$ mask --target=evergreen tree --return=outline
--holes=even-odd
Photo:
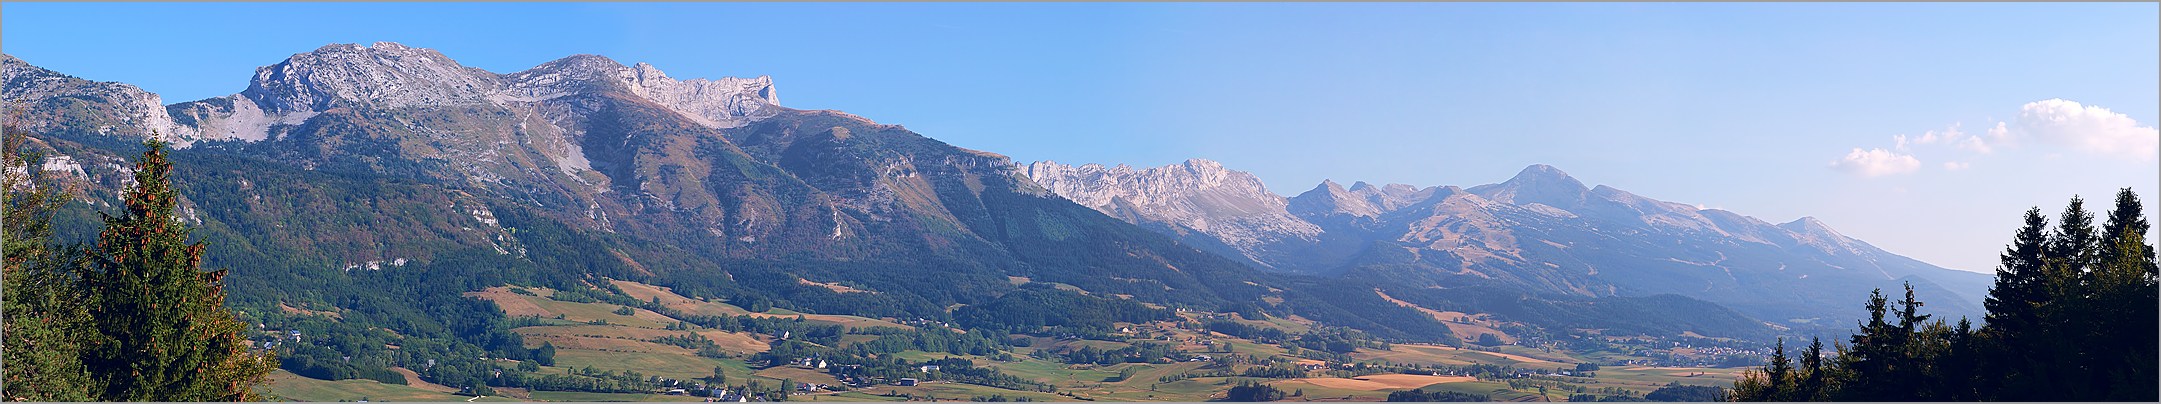
[[[1772,359],[1766,366],[1765,374],[1768,385],[1769,397],[1772,401],[1794,401],[1794,376],[1791,362],[1784,349],[1783,338],[1779,338],[1776,343]]]
[[[1926,388],[1931,370],[1928,366],[1938,348],[1931,337],[1948,332],[1940,321],[1925,329],[1920,327],[1932,316],[1918,313],[1918,308],[1926,304],[1917,300],[1913,286],[1909,283],[1904,284],[1905,294],[1899,305],[1899,324],[1892,334],[1889,343],[1892,354],[1891,367],[1888,371],[1892,382],[1907,386],[1898,392],[1903,393],[1900,399],[1926,399],[1929,392]]]
[[[1898,328],[1886,322],[1887,300],[1879,288],[1871,292],[1866,308],[1869,313],[1869,319],[1860,325],[1860,333],[1853,335],[1851,352],[1841,355],[1841,366],[1849,371],[1850,381],[1841,391],[1846,397],[1833,397],[1839,401],[1867,400],[1871,398],[1890,397],[1898,395],[1896,390],[1905,388],[1892,380],[1892,370],[1900,348],[1896,344]]]
[[[2088,334],[2097,320],[2096,309],[2109,303],[2091,301],[2087,271],[2098,255],[2098,235],[2093,223],[2093,214],[2083,208],[2083,199],[2073,196],[2063,211],[2049,242],[2050,247],[2044,266],[2043,292],[2036,305],[2040,320],[2034,338],[2018,349],[2030,357],[2025,368],[2035,371],[2007,387],[2021,390],[2018,399],[2064,399],[2084,401],[2101,391],[2092,368],[2097,353],[2089,351],[2093,342]]]
[[[2047,256],[2066,265],[2062,268],[2079,272],[2094,261],[2099,234],[2093,223],[2093,213],[2084,209],[2082,197],[2073,196],[2060,217],[2054,233],[2050,235],[2050,245]]]
[[[1934,398],[1944,401],[1975,401],[1983,399],[1979,392],[1980,343],[1969,319],[1961,318],[1956,327],[1950,331],[1947,351],[1935,367],[1941,372],[1936,376],[1943,379],[1940,383],[1939,394]]]
[[[1986,311],[1987,329],[2008,340],[2018,340],[2031,331],[2038,313],[2033,310],[2034,303],[2041,300],[2042,268],[2048,255],[2049,241],[2047,234],[2048,221],[2036,206],[2025,212],[2023,225],[2015,234],[2013,243],[2001,254],[1994,285],[1984,303]]]
[[[2156,363],[2161,357],[2154,341],[2161,340],[2161,316],[2154,304],[2158,287],[2151,268],[2155,265],[2151,246],[2144,243],[2142,234],[2134,229],[2123,233],[2107,246],[2110,259],[2101,263],[2093,273],[2092,295],[2088,298],[2091,322],[2084,335],[2094,367],[2088,387],[2107,394],[2097,394],[2084,399],[2119,401],[2154,401],[2161,392],[2161,382],[2157,382]]]
[[[2097,261],[2104,263],[2115,262],[2123,252],[2116,243],[2120,240],[2128,239],[2142,245],[2144,241],[2139,235],[2152,234],[2149,223],[2144,216],[2143,206],[2136,193],[2130,188],[2121,188],[2116,196],[2115,204],[2103,226],[2104,233],[2101,243],[2101,250]],[[2145,270],[2150,277],[2155,273],[2154,252],[2150,249],[2144,252]]]
[[[2030,366],[2036,362],[2032,352],[2012,347],[2032,346],[2042,325],[2038,305],[2046,300],[2044,268],[2049,249],[2048,220],[2036,206],[2024,213],[2022,226],[2014,234],[2013,241],[2000,256],[1995,282],[1984,302],[1986,324],[1981,332],[1987,336],[1982,348],[1988,352],[1984,357],[1980,387],[1987,390],[1983,395],[2012,400],[2037,400],[2035,386],[2013,382],[2039,370]]]
[[[102,334],[90,341],[84,359],[97,399],[111,401],[227,401],[260,399],[251,389],[264,380],[276,363],[268,355],[248,352],[241,334],[246,326],[222,306],[225,298],[221,285],[225,270],[204,272],[200,268],[204,245],[187,243],[189,230],[174,213],[178,198],[168,181],[171,165],[166,159],[164,143],[152,139],[135,169],[136,186],[124,195],[126,210],[119,218],[107,214],[96,245],[87,256],[88,266],[81,276],[89,296],[86,307],[89,320]]]
[[[52,214],[68,200],[59,183],[45,176],[41,154],[27,149],[28,133],[11,124],[4,128],[5,179],[0,181],[0,190],[4,190],[4,230],[0,230],[5,250],[4,266],[0,266],[0,281],[4,281],[0,335],[4,335],[4,347],[0,347],[0,371],[5,371],[0,398],[13,401],[85,401],[91,399],[88,376],[79,358],[82,336],[90,330],[84,328],[79,292],[68,257],[73,256],[71,248],[54,248],[52,237]]]
[[[1811,343],[1802,357],[1802,373],[1796,386],[1795,393],[1788,401],[1823,401],[1829,399],[1824,395],[1828,391],[1827,384],[1830,379],[1829,370],[1825,365],[1822,353],[1824,347],[1820,338],[1812,337]]]
[[[1963,317],[1953,328],[1918,313],[1919,303],[1910,284],[1896,311],[1896,325],[1886,321],[1887,303],[1878,289],[1866,304],[1870,315],[1852,338],[1852,347],[1836,346],[1838,361],[1828,363],[1806,356],[1792,400],[1920,401],[2155,401],[2161,393],[2156,341],[2161,339],[2161,313],[2157,313],[2157,286],[2153,248],[2143,237],[2144,220],[2136,197],[2119,194],[2117,207],[2099,237],[2076,197],[2065,210],[2060,227],[2052,230],[2037,208],[2027,210],[2024,224],[2002,256],[1998,280],[1987,301],[1989,324],[1978,331]],[[1736,383],[1736,399],[1744,401],[1784,400],[1770,374],[1781,373],[1776,364],[1749,373]],[[1773,363],[1786,359],[1782,351],[1774,354]]]

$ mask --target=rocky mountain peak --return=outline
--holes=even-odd
[[[1220,163],[1203,159],[1191,159],[1178,164],[1142,169],[1121,165],[1109,168],[1099,164],[1088,164],[1076,167],[1049,161],[1030,163],[1024,173],[1038,184],[1060,196],[1118,218],[1139,224],[1189,229],[1211,238],[1229,248],[1227,252],[1254,260],[1269,253],[1275,244],[1295,239],[1309,240],[1322,230],[1288,213],[1285,198],[1269,192],[1258,178],[1249,173],[1227,169]]]
[[[1535,164],[1525,168],[1512,178],[1502,183],[1486,185],[1470,188],[1469,191],[1487,199],[1499,202],[1515,204],[1537,203],[1563,209],[1572,209],[1582,206],[1591,190],[1585,185],[1557,168],[1543,164]]]
[[[1375,205],[1367,198],[1331,180],[1325,180],[1314,188],[1289,199],[1288,208],[1291,213],[1302,216],[1323,216],[1344,215],[1370,218],[1379,216],[1384,211]]]
[[[507,88],[495,98],[502,101],[531,102],[596,91],[625,91],[670,108],[707,127],[734,127],[772,116],[779,112],[779,100],[770,77],[703,79],[679,80],[671,77],[655,66],[641,62],[629,67],[606,57],[595,55],[573,55],[521,72],[504,75]]]
[[[1322,183],[1318,184],[1315,189],[1307,191],[1309,193],[1319,191],[1330,193],[1340,193],[1346,191],[1345,187],[1331,179],[1324,179]]]
[[[535,76],[548,75],[555,75],[562,79],[581,80],[589,80],[609,78],[625,68],[621,63],[604,56],[588,54],[577,54],[547,62],[527,70],[507,75],[511,77],[511,82],[516,83],[535,81]]]
[[[162,139],[183,147],[196,139],[195,131],[175,124],[163,105],[160,97],[129,84],[86,80],[39,67],[11,55],[0,54],[0,84],[4,84],[4,91],[0,91],[0,100],[5,100],[8,112],[21,112],[25,128],[38,133],[64,132],[138,136],[155,131]],[[95,103],[97,107],[85,108],[85,103]]]
[[[486,106],[500,108],[537,103],[568,96],[624,92],[667,108],[700,125],[716,128],[735,127],[777,115],[782,110],[770,77],[677,80],[648,63],[627,66],[600,55],[571,55],[516,73],[498,74],[462,65],[435,50],[379,41],[371,45],[331,44],[258,69],[248,89],[232,96],[168,106],[179,126],[210,139],[264,140],[276,125],[299,125],[321,112],[340,107],[363,107],[382,110],[410,108]]]
[[[306,53],[296,54],[277,64],[258,68],[249,88],[241,94],[269,114],[320,111],[347,105],[365,105],[381,108],[392,108],[486,102],[484,96],[500,86],[496,75],[480,69],[466,67],[432,49],[410,47],[392,42],[379,42],[369,46],[354,44],[332,44]]]
[[[1778,227],[1783,228],[1796,233],[1815,236],[1828,236],[1832,237],[1843,238],[1844,236],[1832,229],[1827,225],[1818,219],[1811,216],[1805,216],[1786,223],[1779,224]]]
[[[1544,164],[1532,164],[1521,171],[1503,184],[1522,184],[1519,186],[1544,186],[1577,190],[1587,190],[1586,186],[1558,168]]]

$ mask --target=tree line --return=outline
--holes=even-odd
[[[2153,247],[2144,239],[2150,228],[2137,195],[2126,187],[2117,193],[2113,208],[2098,229],[2083,200],[2073,196],[2053,227],[2038,207],[2027,210],[2011,244],[2001,254],[1996,279],[1985,302],[1985,324],[1977,328],[1963,317],[1954,326],[1915,311],[1925,304],[1915,299],[1910,285],[1894,309],[1879,289],[1865,303],[1870,316],[1850,338],[1827,349],[1819,338],[1799,353],[1798,367],[1789,356],[1781,339],[1768,364],[1735,382],[1735,401],[2154,401],[2161,392],[2156,373],[2161,320],[2156,311],[2156,264]]]

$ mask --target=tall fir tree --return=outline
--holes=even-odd
[[[2033,395],[2051,395],[2055,398],[2083,401],[2091,400],[2101,391],[2093,367],[2099,353],[2091,350],[2093,343],[2087,334],[2098,320],[2098,307],[2107,304],[2091,300],[2089,269],[2098,255],[2099,234],[2093,222],[2093,213],[2085,209],[2083,199],[2074,195],[2065,207],[2050,238],[2050,247],[2044,270],[2044,296],[2036,306],[2040,313],[2038,336],[2022,349],[2034,357],[2028,368],[2040,370],[2024,381]]]
[[[1940,393],[1935,399],[1946,401],[1975,401],[1983,399],[1977,388],[1979,382],[1977,370],[1981,366],[1979,355],[1980,342],[1970,321],[1962,317],[1949,335],[1948,348],[1943,358],[1937,361],[1938,377],[1942,379],[1939,384]]]
[[[2044,386],[2020,381],[2042,369],[2032,367],[2037,361],[2033,353],[2023,348],[2040,339],[2037,335],[2042,327],[2039,305],[2047,300],[2045,271],[2050,251],[2049,221],[2036,206],[2024,212],[2022,225],[2014,234],[2012,243],[2001,253],[1994,284],[1984,302],[1986,324],[1981,331],[1986,337],[1982,344],[1984,363],[1980,377],[1984,395],[2014,400],[2039,400]]]
[[[2156,373],[2157,361],[2161,361],[2161,348],[2157,348],[2156,341],[2161,341],[2161,311],[2155,307],[2157,287],[2155,276],[2150,272],[2155,263],[2151,255],[2152,247],[2144,243],[2142,234],[2133,229],[2114,239],[2104,250],[2114,252],[2093,271],[2092,295],[2087,297],[2090,323],[2086,328],[2085,345],[2093,355],[2087,355],[2094,367],[2087,388],[2106,393],[2083,398],[2095,400],[2124,401],[2155,401],[2161,393],[2161,374]]]
[[[1776,343],[1773,357],[1766,366],[1765,374],[1771,401],[1794,401],[1794,393],[1795,376],[1791,361],[1785,350],[1783,343],[1783,338],[1779,338]]]
[[[2054,233],[2050,235],[2049,257],[2066,265],[2059,269],[2081,271],[2094,261],[2100,234],[2093,222],[2094,216],[2092,212],[2085,209],[2083,199],[2077,196],[2073,196],[2060,216]]]
[[[2022,227],[2015,233],[2013,242],[2001,255],[1994,283],[1985,302],[1987,329],[2003,337],[2017,340],[2032,330],[2038,316],[2032,306],[2040,300],[2044,266],[2049,250],[2048,219],[2041,214],[2037,206],[2024,213]]]
[[[1926,304],[1917,299],[1912,283],[1905,283],[1904,294],[1898,308],[1899,324],[1892,332],[1887,343],[1891,360],[1888,375],[1894,383],[1906,386],[1905,388],[1892,390],[1898,393],[1897,399],[1910,400],[1930,399],[1927,384],[1931,369],[1927,366],[1936,348],[1926,337],[1931,334],[1944,331],[1940,321],[1925,330],[1922,325],[1932,316],[1918,313],[1918,309]]]
[[[1811,343],[1802,356],[1801,376],[1798,381],[1795,394],[1791,397],[1791,401],[1823,401],[1829,399],[1824,395],[1829,389],[1827,384],[1831,380],[1830,369],[1825,366],[1823,353],[1824,347],[1820,337],[1811,337]]]
[[[2115,199],[2115,203],[2102,228],[2103,234],[2100,255],[2097,260],[2104,263],[2113,262],[2124,252],[2115,243],[2120,240],[2129,239],[2138,244],[2144,244],[2144,239],[2140,236],[2153,234],[2138,195],[2129,187],[2120,189]],[[2154,253],[2149,247],[2142,257],[2132,257],[2135,260],[2143,257],[2144,265],[2143,270],[2150,276],[2155,276]]]
[[[81,337],[92,331],[86,328],[72,260],[74,249],[53,245],[52,213],[68,200],[58,181],[44,175],[42,154],[28,149],[29,134],[12,123],[3,128],[5,180],[0,180],[0,190],[4,190],[4,219],[0,219],[0,239],[4,239],[4,265],[0,265],[1,310],[0,336],[4,336],[4,346],[0,346],[0,378],[0,398],[11,401],[90,401],[89,378],[81,362]]]
[[[1845,401],[1894,396],[1895,389],[1904,388],[1891,379],[1891,373],[1899,351],[1895,344],[1899,328],[1886,321],[1888,301],[1879,288],[1871,292],[1866,308],[1870,318],[1860,325],[1860,332],[1851,337],[1852,344],[1851,351],[1840,356],[1841,366],[1848,370],[1849,383],[1839,392],[1846,397],[1834,397],[1834,400]]]
[[[123,196],[126,210],[119,218],[106,213],[96,246],[87,254],[88,265],[82,276],[88,296],[87,315],[101,335],[90,342],[83,361],[94,383],[96,399],[111,401],[235,401],[260,399],[252,388],[263,381],[275,364],[270,355],[249,352],[241,335],[246,326],[222,306],[226,297],[221,285],[225,270],[203,271],[200,267],[205,245],[188,243],[189,230],[174,213],[179,199],[168,180],[171,169],[163,143],[152,139],[134,169],[135,186]]]
[[[2156,261],[2153,247],[2146,242],[2145,236],[2151,229],[2142,204],[2135,192],[2129,187],[2118,190],[2113,207],[2103,225],[2096,265],[2089,275],[2088,317],[2094,322],[2086,336],[2097,345],[2093,349],[2106,355],[2093,355],[2098,361],[2093,387],[2109,392],[2096,398],[2114,401],[2155,401],[2161,394],[2161,376],[2157,374],[2157,360],[2161,360],[2161,348],[2154,342],[2161,339],[2161,309],[2151,303],[2157,301]]]

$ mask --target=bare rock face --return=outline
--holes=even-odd
[[[165,140],[182,146],[196,139],[194,130],[175,124],[164,108],[160,97],[132,85],[114,82],[97,82],[74,77],[31,65],[11,55],[0,55],[0,83],[4,83],[4,92],[0,92],[0,100],[8,111],[23,111],[22,122],[26,128],[36,133],[75,132],[106,136],[137,136],[142,133],[156,132]]]
[[[541,65],[532,69],[502,76],[506,84],[501,90],[491,93],[489,99],[505,102],[536,102],[586,92],[597,86],[621,89],[685,115],[704,126],[715,128],[733,128],[779,113],[779,101],[770,77],[676,80],[649,64],[641,63],[626,67],[608,58],[592,55],[576,55]]]
[[[484,103],[485,95],[498,90],[502,83],[495,74],[480,69],[465,67],[434,50],[408,47],[396,43],[380,42],[371,47],[354,44],[334,44],[306,53],[297,54],[277,64],[258,68],[250,86],[242,95],[256,102],[264,111],[275,114],[305,111],[322,111],[341,106],[366,105],[381,109]]]
[[[1260,180],[1249,173],[1231,170],[1214,161],[1195,159],[1179,164],[1138,170],[1124,165],[1108,167],[1097,164],[1073,166],[1047,161],[1031,163],[1025,170],[1029,178],[1054,193],[1122,220],[1159,229],[1169,229],[1174,236],[1204,236],[1206,240],[1189,240],[1189,244],[1204,246],[1218,244],[1232,256],[1241,257],[1263,268],[1275,268],[1289,246],[1314,244],[1319,239],[1321,228],[1289,213],[1287,200],[1266,190]]]
[[[239,94],[173,105],[170,109],[181,125],[193,128],[205,138],[256,141],[272,138],[279,125],[300,125],[318,114],[338,108],[360,108],[383,111],[423,108],[500,108],[535,103],[568,96],[620,90],[667,108],[709,128],[730,128],[773,116],[781,110],[770,77],[678,80],[645,63],[628,67],[604,57],[589,55],[571,56],[516,73],[498,74],[462,65],[436,51],[381,41],[370,46],[337,43],[293,56],[277,64],[258,68],[249,88]]]

